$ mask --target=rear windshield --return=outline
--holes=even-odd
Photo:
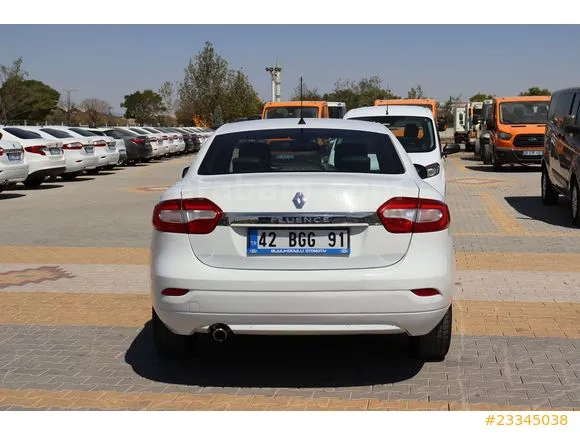
[[[138,135],[134,132],[130,131],[119,128],[116,128],[113,130],[126,137],[128,136],[132,137]]]
[[[140,134],[147,135],[150,133],[146,131],[141,129],[135,128],[131,128],[131,130],[135,132]]]
[[[266,109],[265,116],[266,119],[283,118],[300,118],[301,110],[300,106],[292,106],[290,107],[271,107]],[[316,118],[318,115],[318,108],[314,107],[302,107],[302,118]]]
[[[329,106],[329,117],[332,118],[336,118],[341,119],[344,117],[345,111],[345,107],[343,106]]]
[[[143,130],[146,130],[141,134],[146,134],[153,133],[157,134],[160,132],[158,131],[157,131],[151,128],[144,127]]]
[[[70,128],[69,130],[81,135],[81,136],[88,137],[95,136],[95,134],[89,131],[79,128]]]
[[[408,153],[413,153],[430,152],[436,149],[436,143],[434,131],[431,119],[424,117],[402,116],[376,116],[372,117],[365,117],[351,118],[353,119],[380,123],[386,126],[398,139]]]
[[[18,128],[8,127],[4,128],[4,130],[9,133],[21,139],[35,139],[42,138],[42,136],[37,133],[31,131]]]
[[[500,104],[500,120],[502,124],[546,124],[548,116],[549,101],[540,101],[536,102],[530,101],[525,102],[508,102]]]
[[[245,173],[298,172],[334,172],[396,174],[404,173],[404,167],[390,138],[385,134],[360,131],[329,129],[279,129],[242,132],[218,135],[214,139],[198,171],[199,175],[216,175]]]
[[[54,129],[50,128],[42,128],[40,130],[56,138],[72,138],[73,136],[68,133],[61,130]]]

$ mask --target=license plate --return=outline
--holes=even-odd
[[[523,151],[522,154],[524,156],[541,156],[543,153],[543,151],[539,150],[535,151]]]
[[[256,229],[248,229],[248,236],[247,255],[252,256],[274,256],[278,255],[291,256],[348,256],[350,252],[349,230],[345,228],[329,229],[277,229],[272,228]]]
[[[107,147],[111,150],[115,150],[116,146],[114,145],[110,145]]]
[[[61,153],[60,148],[50,148],[50,154],[53,155],[59,155]]]
[[[89,154],[93,154],[94,152],[94,148],[91,146],[88,146],[84,147],[86,153]]]
[[[22,160],[21,159],[21,154],[19,153],[7,153],[8,159],[10,161]]]

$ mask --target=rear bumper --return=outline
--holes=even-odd
[[[57,176],[62,174],[66,172],[66,168],[67,167],[63,166],[61,167],[57,167],[51,168],[41,169],[29,174],[27,178],[33,178],[42,177]]]
[[[161,319],[173,332],[184,335],[207,331],[212,324],[221,323],[228,325],[234,332],[260,334],[290,334],[405,333],[411,335],[423,335],[432,330],[443,317],[452,300],[454,281],[455,260],[449,231],[444,231],[434,236],[426,243],[425,235],[414,235],[407,255],[400,262],[385,268],[338,270],[246,270],[213,268],[202,263],[193,255],[187,235],[154,233],[152,247],[152,262],[151,269],[153,306]],[[417,288],[436,288],[441,294],[422,298],[409,291]],[[164,288],[184,288],[191,291],[181,297],[165,296],[160,293]]]
[[[7,182],[18,182],[23,181],[27,178],[29,169],[28,164],[24,163],[18,165],[14,165],[14,167],[6,167],[4,166],[0,167],[0,184]]]
[[[513,163],[536,164],[540,164],[542,160],[543,156],[543,148],[525,149],[520,149],[504,147],[495,147],[495,152],[497,161],[501,163]],[[529,156],[525,156],[524,153],[526,151],[532,151],[537,152],[537,155]]]

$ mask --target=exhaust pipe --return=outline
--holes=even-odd
[[[212,339],[216,342],[222,343],[227,341],[230,337],[231,333],[230,329],[225,325],[219,324],[215,324],[217,325],[212,325],[210,328],[210,332]]]

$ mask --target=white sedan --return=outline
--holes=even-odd
[[[9,140],[0,140],[0,192],[8,185],[18,182],[22,182],[27,178],[29,167],[24,157],[24,149],[18,142]]]
[[[451,340],[452,306],[455,261],[450,230],[450,213],[441,193],[420,178],[419,173],[393,134],[382,124],[347,120],[307,119],[303,125],[296,118],[229,123],[218,129],[184,174],[183,179],[164,193],[154,209],[151,265],[154,343],[159,354],[169,357],[180,357],[189,354],[193,334],[209,333],[214,340],[224,341],[238,334],[408,334],[412,353],[422,359],[441,360],[447,354]],[[379,162],[373,169],[370,161]],[[329,162],[330,151],[335,157]]]

